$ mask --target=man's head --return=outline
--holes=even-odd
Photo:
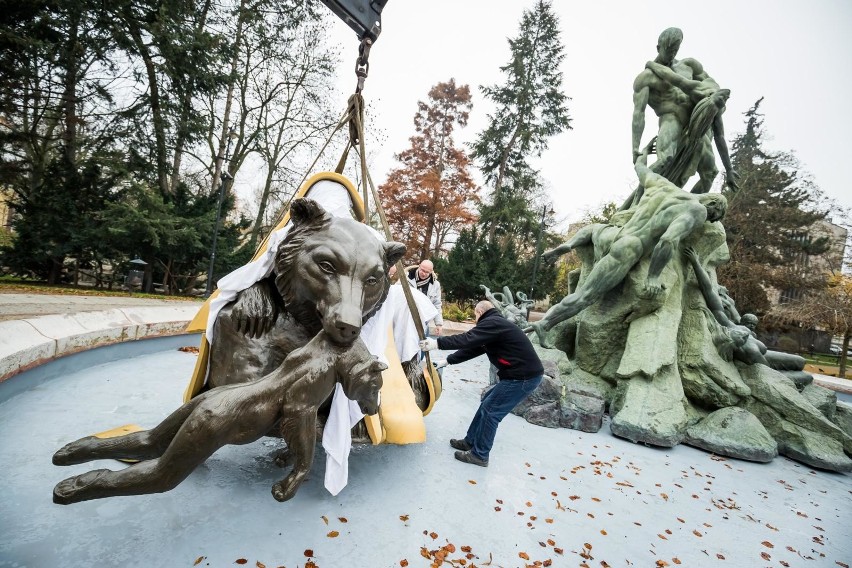
[[[419,265],[417,275],[419,279],[423,280],[429,277],[433,272],[434,268],[433,263],[429,260],[423,260]]]
[[[658,56],[658,62],[669,67],[673,63],[683,39],[683,32],[678,28],[672,27],[663,31],[659,37],[657,46]]]
[[[707,221],[711,222],[720,221],[724,216],[727,210],[728,205],[727,200],[723,195],[714,193],[714,194],[707,193],[699,195],[699,202],[707,209]]]
[[[475,321],[478,322],[480,318],[483,314],[489,310],[494,308],[494,305],[490,301],[482,300],[474,307]]]

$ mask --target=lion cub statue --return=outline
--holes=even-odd
[[[317,435],[316,424],[318,408],[332,393],[339,380],[347,397],[357,402],[365,415],[378,413],[382,373],[386,365],[376,360],[359,338],[345,345],[335,341],[323,330],[304,346],[290,353],[279,368],[256,381],[217,387],[199,395],[176,410],[152,430],[132,433],[121,437],[101,439],[91,436],[69,443],[53,455],[54,465],[73,465],[98,459],[121,458],[143,460],[119,471],[100,469],[65,479],[56,485],[52,496],[55,503],[68,504],[105,497],[163,492],[173,489],[218,449],[227,444],[246,444],[257,440],[277,427],[287,444],[287,456],[283,462],[294,464],[291,473],[272,486],[273,497],[280,502],[292,498],[312,466]]]

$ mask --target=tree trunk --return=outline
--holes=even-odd
[[[215,162],[211,190],[211,195],[217,193],[224,161],[224,154],[228,138],[230,114],[233,100],[235,85],[237,78],[236,70],[239,58],[239,47],[242,41],[244,21],[244,12],[246,0],[241,0],[238,10],[237,26],[234,43],[234,54],[231,61],[230,74],[221,131]]]
[[[153,58],[133,15],[128,6],[123,11],[124,18],[127,25],[127,29],[143,61],[148,79],[149,95],[155,139],[155,146],[158,186],[163,196],[169,195],[170,188],[167,172],[166,126],[161,105],[159,89],[159,83]]]
[[[76,167],[77,139],[77,100],[76,93],[79,71],[79,60],[77,56],[80,15],[76,10],[70,15],[68,38],[65,54],[64,68],[65,74],[63,99],[64,111],[64,129],[63,133],[64,153],[67,168],[69,172],[73,171]]]
[[[173,159],[171,177],[169,188],[172,194],[174,193],[180,178],[180,169],[185,146],[188,138],[188,134],[186,130],[190,115],[193,111],[192,104],[193,84],[187,85],[181,105],[181,109],[176,130],[176,138]],[[206,0],[203,7],[198,24],[196,27],[196,34],[205,28],[207,15],[209,11],[211,0]]]
[[[838,375],[841,379],[846,377],[847,352],[849,348],[850,343],[850,339],[852,339],[852,330],[847,330],[844,334],[841,351],[839,359],[839,366]]]

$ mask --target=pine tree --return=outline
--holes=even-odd
[[[531,204],[540,186],[536,173],[529,163],[530,157],[538,157],[547,147],[549,138],[571,127],[566,103],[569,97],[562,93],[562,74],[558,69],[565,56],[559,36],[558,21],[549,2],[538,0],[533,9],[524,11],[518,35],[508,40],[511,54],[510,62],[501,68],[506,78],[503,84],[480,88],[484,95],[496,105],[496,111],[489,115],[489,126],[479,134],[472,146],[472,156],[479,164],[488,184],[493,187],[492,199],[481,210],[481,225],[486,226],[491,242],[499,230],[506,234],[514,234],[519,224],[535,224],[536,215]]]
[[[471,105],[469,86],[457,86],[453,78],[449,81],[435,85],[429,92],[427,102],[419,102],[414,121],[417,134],[410,138],[411,146],[396,156],[401,166],[391,171],[386,182],[379,187],[379,192],[396,238],[408,246],[407,259],[414,261],[440,256],[445,250],[447,238],[476,220],[472,209],[478,201],[477,188],[469,172],[469,159],[463,151],[456,147],[453,137],[454,128],[466,126]]]
[[[822,287],[824,279],[819,270],[807,270],[811,260],[829,249],[829,239],[821,235],[815,224],[826,217],[827,212],[821,192],[800,169],[797,159],[789,152],[771,153],[764,148],[763,114],[759,114],[760,98],[746,114],[746,129],[733,143],[732,164],[740,176],[740,191],[725,191],[730,206],[724,220],[731,260],[718,269],[719,281],[728,288],[741,313],[752,312],[760,315],[766,313],[771,304],[768,291],[774,289],[781,293],[781,301],[800,296],[808,290]]]

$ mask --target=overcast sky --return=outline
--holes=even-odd
[[[665,27],[680,27],[685,35],[678,58],[696,57],[721,87],[732,90],[725,117],[727,139],[744,129],[743,114],[760,96],[771,150],[793,150],[819,187],[843,207],[852,207],[852,188],[849,171],[852,117],[852,0],[715,0],[711,2],[622,0],[587,2],[554,1],[566,57],[562,65],[564,91],[568,96],[573,129],[551,139],[548,151],[535,163],[549,187],[561,228],[607,201],[623,201],[637,181],[631,163],[632,82],[645,64],[656,56],[656,39]],[[425,100],[431,86],[454,77],[459,84],[469,84],[475,96],[469,125],[457,133],[458,142],[471,141],[486,125],[491,107],[477,87],[503,82],[499,67],[509,62],[508,37],[517,36],[522,10],[532,8],[534,0],[389,0],[383,14],[383,31],[370,56],[370,70],[363,96],[375,107],[366,127],[383,131],[387,141],[380,147],[370,147],[372,176],[379,184],[396,164],[392,156],[407,147],[418,100]],[[340,46],[343,59],[340,83],[342,108],[355,83],[353,68],[358,42],[352,31],[336,18],[330,18],[332,40]],[[656,119],[649,108],[643,144],[656,133]]]

